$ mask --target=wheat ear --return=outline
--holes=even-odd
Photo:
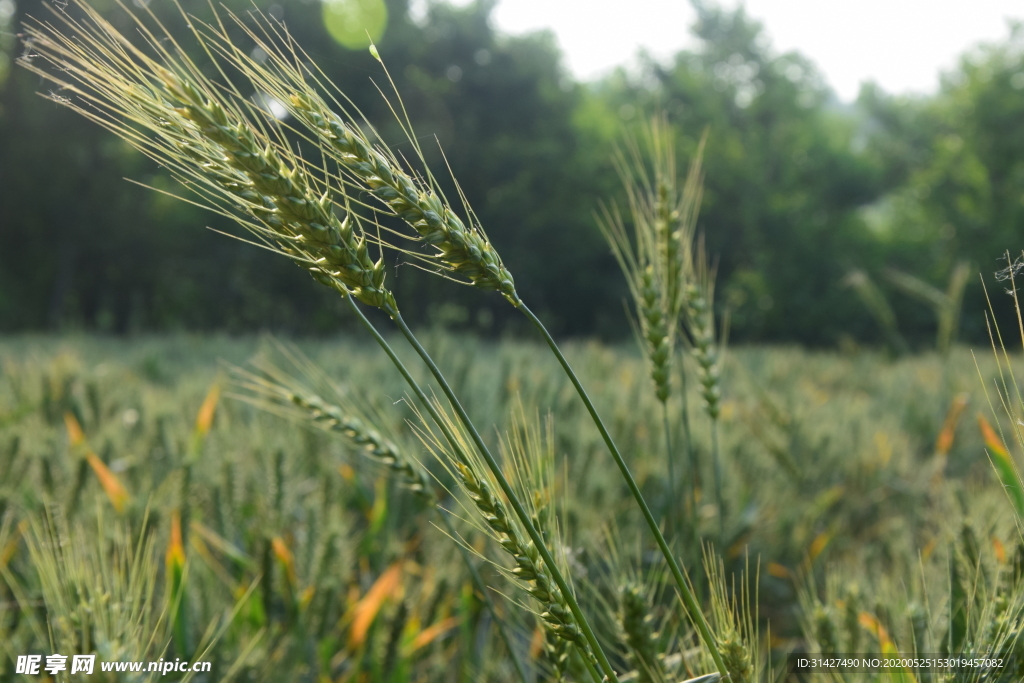
[[[25,58],[21,64],[74,95],[74,99],[53,93],[49,97],[107,128],[168,169],[215,210],[228,215],[310,271],[321,284],[349,289],[360,301],[391,313],[398,311],[393,295],[384,286],[384,261],[370,258],[367,241],[352,215],[338,219],[331,191],[311,177],[302,161],[255,124],[235,99],[231,103],[172,42],[168,50],[149,32],[143,32],[163,63],[158,63],[137,48],[87,4],[76,1],[91,23],[82,23],[63,16],[67,34],[52,25],[36,22],[25,27],[31,52],[55,69],[56,74]]]
[[[722,488],[723,478],[719,438],[719,420],[721,409],[721,370],[722,356],[715,329],[714,298],[715,271],[708,264],[702,237],[697,242],[692,254],[691,270],[692,276],[683,293],[683,323],[688,333],[692,354],[698,365],[698,378],[703,407],[711,422],[711,452],[716,501],[718,512],[720,536],[724,536],[725,518],[725,502]]]
[[[619,594],[619,624],[622,634],[622,638],[627,648],[630,663],[637,673],[637,683],[662,683],[666,677],[658,646],[657,635],[652,627],[653,616],[645,592],[641,586],[633,582],[628,582],[621,586]]]
[[[514,305],[518,300],[512,276],[471,212],[468,225],[452,210],[429,174],[425,178],[405,169],[399,160],[386,146],[374,144],[364,131],[360,120],[335,101],[340,115],[327,103],[316,87],[322,82],[314,66],[308,65],[301,50],[283,30],[279,30],[264,17],[255,29],[233,17],[268,58],[262,64],[234,45],[221,27],[206,26],[204,38],[259,89],[277,100],[314,135],[326,155],[339,164],[352,184],[370,193],[386,211],[401,219],[414,232],[408,236],[434,248],[434,253],[425,257],[453,276],[484,290],[498,291]],[[413,141],[413,147],[422,162],[422,153],[417,142]]]
[[[682,286],[688,279],[687,259],[691,250],[701,195],[701,165],[704,143],[702,139],[681,193],[678,188],[676,173],[675,140],[665,116],[655,116],[643,128],[643,142],[630,135],[615,157],[616,166],[628,199],[630,230],[616,207],[605,207],[598,215],[597,222],[625,276],[636,313],[638,334],[647,359],[657,399],[661,402],[668,471],[668,529],[672,529],[678,477],[667,405],[671,392],[671,381],[676,335],[682,308]]]
[[[469,227],[443,202],[438,194],[424,182],[404,171],[395,158],[375,149],[359,130],[341,120],[314,94],[292,94],[289,99],[296,117],[305,122],[337,153],[335,157],[345,169],[414,230],[421,241],[436,248],[435,258],[451,272],[467,279],[478,288],[497,291],[514,304],[518,301],[513,279],[490,242],[478,227],[472,223]]]
[[[245,174],[251,184],[252,200],[270,198],[273,209],[257,209],[262,214],[267,214],[265,221],[273,225],[280,222],[286,230],[284,236],[314,255],[316,268],[311,270],[323,284],[332,285],[335,280],[340,281],[361,301],[391,314],[397,313],[397,305],[392,294],[383,287],[385,275],[383,258],[375,261],[370,257],[367,241],[354,233],[351,216],[339,220],[333,209],[334,205],[329,193],[316,194],[298,164],[286,165],[274,147],[261,144],[253,128],[242,121],[232,119],[222,105],[199,91],[192,83],[165,72],[165,86],[181,106],[179,111],[196,125],[205,137],[223,148],[228,163]]]
[[[686,259],[692,243],[700,197],[700,183],[703,140],[693,160],[684,190],[679,193],[676,176],[675,141],[667,120],[663,116],[652,118],[644,128],[642,142],[631,136],[615,156],[615,164],[627,196],[631,230],[614,206],[601,210],[597,222],[624,274],[636,309],[640,334],[648,358],[657,398],[664,404],[671,394],[671,367],[676,330],[682,306],[681,287],[687,278]]]
[[[706,412],[711,420],[717,420],[720,414],[721,392],[721,355],[717,344],[713,304],[714,294],[714,271],[708,267],[702,240],[700,240],[694,253],[693,280],[687,284],[684,293],[684,323],[690,337],[693,355],[700,369],[699,377],[701,398]]]
[[[312,421],[323,425],[332,431],[339,432],[361,448],[366,455],[390,468],[416,496],[430,503],[436,503],[426,474],[398,449],[395,444],[381,436],[380,432],[368,425],[358,417],[344,414],[338,406],[329,404],[316,395],[291,394],[290,399],[292,403],[307,413]]]
[[[730,683],[755,683],[761,664],[757,641],[757,630],[756,595],[751,596],[748,582],[752,580],[747,570],[740,575],[741,586],[737,591],[734,576],[731,587],[727,582],[722,559],[711,555],[710,548],[705,551],[705,568],[709,581],[711,597],[711,611],[717,634],[718,644],[727,668]],[[756,586],[757,579],[755,575],[752,584]]]
[[[453,476],[470,500],[483,522],[482,526],[506,552],[514,566],[510,569],[500,568],[541,606],[538,614],[548,633],[577,648],[595,681],[602,680],[596,669],[602,665],[590,647],[570,605],[568,593],[555,582],[553,568],[567,576],[564,566],[560,568],[542,556],[540,549],[524,530],[522,523],[509,513],[505,499],[499,492],[495,479],[473,447],[472,441],[464,426],[445,412],[439,402],[434,402],[434,408],[459,444],[459,449],[453,449],[447,439],[434,433],[428,422],[423,419],[418,433],[424,445]],[[506,451],[520,476],[521,497],[529,501],[530,516],[538,525],[544,524],[553,541],[557,536],[551,525],[544,491],[531,485],[544,480],[545,475],[526,460],[537,453],[527,452],[519,434],[510,437]],[[538,444],[531,440],[531,448]]]

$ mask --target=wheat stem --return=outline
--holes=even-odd
[[[717,418],[713,418],[711,425],[711,442],[712,460],[716,498],[718,509],[720,541],[724,542],[725,518],[725,511],[722,484],[722,473],[719,442],[719,426]]]
[[[662,411],[664,434],[668,465],[668,501],[666,507],[667,514],[665,516],[667,529],[671,535],[676,526],[675,520],[678,501],[676,489],[676,468],[675,455],[672,442],[667,402],[662,402]]]
[[[699,473],[697,457],[693,446],[688,401],[688,387],[687,374],[685,366],[685,356],[681,356],[679,365],[680,383],[681,413],[684,435],[684,449],[688,459],[690,480],[690,509],[695,519],[695,514],[697,506],[697,491],[699,483]]]
[[[534,325],[542,335],[561,365],[580,396],[619,468],[657,543],[669,566],[683,602],[701,637],[723,677],[728,673],[705,617],[683,573],[626,463],[580,381],[541,320],[521,301],[518,308]]]
[[[593,663],[588,656],[587,657],[584,652],[584,656],[581,656],[584,665],[595,682],[599,682],[605,680],[610,680],[607,678],[602,678],[602,677],[595,667]]]
[[[599,663],[607,679],[613,683],[618,683],[618,679],[573,593],[559,570],[544,541],[524,507],[463,407],[429,354],[420,343],[399,313],[393,317],[394,322],[426,365],[448,399],[495,478],[539,553],[552,578],[562,593],[576,621]]]

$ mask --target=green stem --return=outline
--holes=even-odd
[[[583,648],[577,646],[580,652],[581,659],[595,683],[601,683],[602,679],[601,675],[595,668],[590,656],[588,654]]]
[[[667,459],[668,499],[665,511],[666,526],[669,536],[673,536],[676,528],[677,506],[679,502],[677,497],[676,486],[677,480],[675,454],[672,446],[671,433],[668,411],[667,401],[662,401],[662,407],[664,434]]]
[[[342,293],[362,323],[389,357],[442,432],[452,447],[460,452],[457,442],[437,413],[434,407],[420,386],[384,338],[368,319],[351,296]],[[528,683],[528,678],[514,649],[504,621],[497,613],[493,601],[476,568],[464,547],[457,540],[456,534],[446,513],[437,508],[449,535],[455,542],[469,570],[476,590],[481,593],[486,606],[496,623],[501,637],[513,661],[518,677],[522,683]]]
[[[504,474],[459,401],[431,357],[409,328],[400,314],[396,313],[393,317],[394,322],[425,363],[445,394],[494,476],[496,480],[537,549],[552,578],[558,586],[608,680],[612,683],[618,683],[617,677],[577,601],[525,509]]]
[[[724,544],[725,517],[726,511],[725,511],[722,487],[722,471],[719,444],[719,437],[718,420],[712,417],[711,426],[711,443],[715,490],[719,521],[719,542]]]
[[[579,394],[620,470],[670,568],[684,604],[703,641],[723,678],[728,676],[728,672],[706,619],[670,548],[639,489],[628,467],[585,390],[559,348],[544,325],[528,307],[520,301],[518,307],[540,332],[556,357]]]
[[[690,483],[691,513],[696,520],[697,492],[699,484],[699,467],[695,449],[693,448],[691,427],[688,406],[688,385],[685,365],[686,353],[680,356],[681,409],[684,435],[684,446],[688,459],[690,471]]]

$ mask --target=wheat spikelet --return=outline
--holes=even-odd
[[[544,621],[543,626],[543,648],[544,658],[551,671],[552,680],[557,683],[561,683],[566,680],[570,663],[571,641],[564,639]]]
[[[528,592],[545,608],[540,616],[558,636],[575,643],[582,643],[581,634],[559,590],[554,584],[532,541],[525,539],[506,511],[505,505],[496,494],[487,477],[478,476],[479,468],[461,463],[455,463],[461,483],[499,543],[511,557],[516,565],[509,573],[516,579],[529,585]]]
[[[344,413],[340,407],[326,403],[319,396],[291,394],[292,403],[308,412],[313,420],[324,425],[331,430],[340,432],[362,448],[364,453],[385,465],[398,475],[413,493],[429,502],[435,501],[427,475],[391,441],[385,438],[381,434],[358,417]]]
[[[622,632],[622,637],[628,651],[628,657],[631,665],[637,673],[637,683],[658,683],[665,680],[665,673],[656,634],[652,626],[653,618],[649,604],[642,587],[631,581],[620,587],[619,602],[619,626]]]

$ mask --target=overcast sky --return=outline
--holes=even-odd
[[[931,92],[937,87],[939,72],[953,66],[961,52],[982,41],[1005,39],[1008,35],[1007,18],[1024,19],[1024,0],[758,0],[746,0],[747,13],[762,21],[776,51],[798,50],[814,61],[842,100],[854,100],[862,81],[875,80],[888,92]],[[694,15],[687,0],[500,0],[494,15],[497,29],[513,34],[541,28],[553,28],[571,71],[579,78],[590,79],[632,59],[641,46],[661,58],[694,44],[688,30]],[[736,7],[736,0],[724,0],[723,5]]]

